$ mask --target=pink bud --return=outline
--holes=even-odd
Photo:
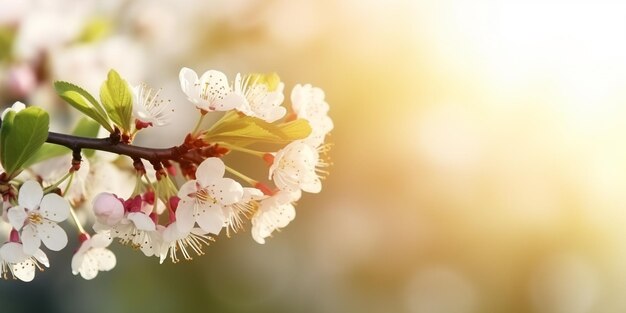
[[[172,196],[171,198],[170,196],[169,202],[171,209],[175,212],[177,208],[180,201],[180,198],[176,196]]]
[[[117,224],[123,217],[125,212],[123,203],[114,195],[109,193],[101,193],[96,196],[93,202],[93,210],[98,222],[111,226]]]
[[[155,201],[155,195],[153,191],[147,191],[143,196],[143,200],[148,204],[150,205],[154,205]]]
[[[142,211],[143,205],[143,200],[140,194],[135,196],[124,201],[123,205],[126,211],[129,212],[138,212]]]
[[[19,233],[16,229],[12,228],[9,237],[9,241],[12,242],[20,242],[20,238]]]

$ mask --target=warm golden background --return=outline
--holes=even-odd
[[[119,265],[88,283],[70,274],[70,250],[52,256],[52,269],[38,274],[34,283],[0,282],[0,312],[86,312],[358,312],[403,313],[538,312],[545,313],[626,312],[626,44],[626,5],[618,1],[463,1],[284,0],[172,1],[121,1],[121,14],[115,15],[114,34],[131,33],[142,54],[133,63],[125,50],[118,52],[119,72],[165,88],[164,93],[179,106],[180,121],[192,120],[183,113],[194,112],[177,86],[177,72],[184,65],[199,71],[213,68],[228,72],[277,71],[290,89],[296,83],[312,83],[325,89],[335,127],[331,135],[333,167],[320,195],[306,195],[299,203],[297,219],[261,247],[246,232],[230,239],[220,238],[203,257],[190,263],[158,265],[156,260],[115,245]],[[54,75],[81,83],[82,76],[100,81],[105,74],[82,73],[78,67]],[[191,128],[187,122],[170,127],[168,142],[177,142]],[[159,135],[144,141],[167,145]]]

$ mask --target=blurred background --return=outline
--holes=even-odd
[[[0,282],[0,312],[389,312],[426,313],[519,312],[572,313],[626,311],[626,108],[626,3],[611,0],[583,1],[344,0],[114,1],[34,1],[0,0],[0,98],[4,107],[18,99],[45,107],[53,113],[55,131],[67,128],[73,112],[58,104],[50,86],[53,79],[69,80],[96,92],[108,69],[113,67],[132,83],[144,82],[158,88],[176,104],[178,122],[161,132],[152,130],[140,139],[144,144],[168,146],[179,142],[192,125],[194,110],[178,87],[178,70],[185,65],[198,71],[218,69],[228,73],[277,71],[286,85],[286,97],[295,83],[311,83],[324,89],[335,127],[328,141],[333,142],[331,175],[325,180],[322,194],[304,196],[297,205],[297,219],[262,246],[253,241],[248,231],[231,238],[221,237],[195,261],[163,265],[115,243],[118,266],[89,282],[70,274],[71,247],[51,256],[52,269],[39,273],[33,283]]]

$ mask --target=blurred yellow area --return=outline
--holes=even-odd
[[[183,65],[201,72],[212,67],[233,75],[237,72],[278,72],[286,85],[286,99],[294,83],[311,83],[325,90],[335,128],[330,136],[332,167],[320,195],[307,194],[299,202],[295,221],[260,247],[246,231],[230,239],[220,237],[205,256],[185,264],[158,266],[136,253],[121,251],[117,268],[85,287],[67,274],[50,283],[66,301],[48,299],[63,311],[80,312],[102,297],[109,301],[97,308],[103,312],[117,312],[154,310],[237,312],[393,312],[421,313],[522,312],[571,313],[626,311],[626,164],[626,1],[574,1],[352,0],[143,1],[133,9],[144,14],[134,30],[168,34],[153,49],[177,50],[168,61],[146,71],[146,81],[162,88],[173,103],[187,104],[178,88],[178,71]],[[166,130],[174,143],[189,130],[179,127]],[[164,137],[156,134],[143,142],[163,144]],[[157,26],[185,24],[173,33]],[[69,291],[80,295],[69,300]],[[181,115],[181,121],[194,122]]]

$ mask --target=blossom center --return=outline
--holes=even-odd
[[[209,202],[216,203],[216,201],[210,194],[207,189],[199,189],[195,194],[195,198],[204,203]]]
[[[42,215],[36,212],[28,214],[28,218],[29,222],[35,224],[42,224],[43,220],[44,219]]]

